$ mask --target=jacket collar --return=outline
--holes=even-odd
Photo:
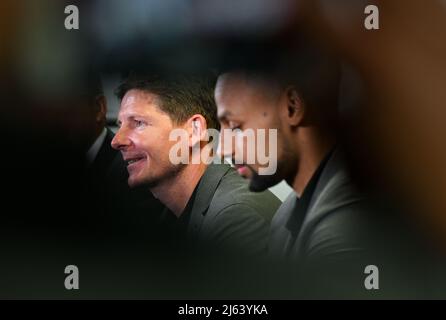
[[[215,192],[223,177],[231,168],[229,164],[210,164],[207,168],[198,185],[196,191],[196,196],[192,208],[188,232],[191,236],[196,235],[201,228],[204,219],[215,193]]]
[[[196,197],[192,208],[192,212],[201,214],[205,215],[217,188],[221,181],[224,175],[229,171],[231,167],[227,164],[217,165],[219,164],[210,164],[207,168],[200,181],[196,188],[197,188]]]

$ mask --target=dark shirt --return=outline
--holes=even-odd
[[[288,221],[286,225],[287,228],[291,233],[293,237],[292,243],[294,244],[301,229],[302,224],[307,212],[314,192],[322,172],[325,166],[332,154],[333,150],[326,155],[319,165],[317,169],[306,186],[300,198],[298,198],[297,204],[295,209],[293,213]],[[292,249],[293,245],[290,245],[289,248],[288,253]]]

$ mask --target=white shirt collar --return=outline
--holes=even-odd
[[[86,155],[87,164],[90,165],[93,163],[101,147],[104,142],[106,135],[107,131],[105,127],[98,137],[89,149]]]

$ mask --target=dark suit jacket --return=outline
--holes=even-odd
[[[189,219],[186,232],[188,241],[192,248],[201,252],[217,252],[221,249],[229,253],[255,254],[266,252],[268,233],[271,219],[281,202],[269,191],[258,193],[249,192],[248,181],[243,178],[228,164],[210,164],[205,172],[196,188]]]
[[[435,292],[430,289],[426,289],[428,281],[426,275],[433,272],[434,268],[428,267],[430,262],[425,245],[418,244],[416,231],[408,226],[406,220],[391,208],[373,202],[355,189],[344,166],[341,154],[336,149],[322,170],[311,198],[307,211],[300,224],[289,223],[299,201],[295,193],[291,194],[280,207],[272,221],[269,245],[269,252],[276,260],[280,259],[280,275],[275,274],[278,289],[291,288],[293,298],[393,298],[418,297]],[[369,265],[376,265],[380,271],[379,290],[365,290],[364,283],[366,278],[365,269]]]
[[[300,217],[300,224],[293,224],[289,222],[295,212],[299,200],[293,192],[284,202],[277,212],[272,222],[269,246],[269,251],[273,256],[285,258],[302,263],[311,262],[325,264],[329,262],[338,262],[354,260],[362,254],[366,245],[367,223],[368,209],[364,198],[354,187],[344,167],[338,150],[335,150],[328,160],[319,177],[304,217]]]

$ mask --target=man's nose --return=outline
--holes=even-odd
[[[116,133],[111,143],[112,148],[116,149],[117,150],[122,150],[129,146],[131,143],[130,139],[129,139],[127,134],[125,130],[121,128],[116,132]]]

